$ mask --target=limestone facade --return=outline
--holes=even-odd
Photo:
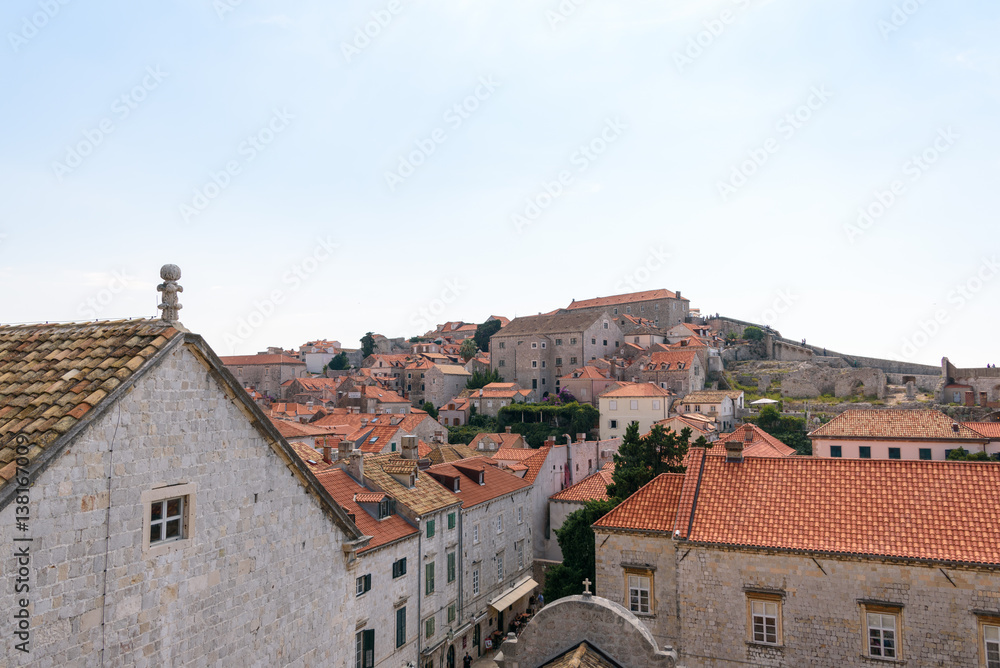
[[[187,345],[174,345],[126,394],[89,425],[33,480],[30,489],[30,592],[15,595],[12,585],[0,591],[0,610],[14,611],[19,595],[30,601],[32,635],[29,654],[15,650],[6,630],[0,662],[4,666],[268,666],[353,665],[354,647],[344,636],[354,621],[354,570],[344,553],[345,532],[334,523],[321,501],[302,484],[300,471],[248,419],[245,406],[223,392],[218,381]],[[149,547],[149,497],[169,498],[173,489],[184,499],[189,538]],[[7,547],[16,544],[15,503],[0,509],[0,538]],[[17,566],[14,558],[0,560],[0,580],[13,583]]]

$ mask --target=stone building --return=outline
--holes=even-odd
[[[286,382],[298,378],[303,378],[307,376],[306,364],[300,360],[287,354],[267,354],[262,353],[255,355],[223,356],[219,358],[229,371],[235,376],[242,387],[257,390],[273,401],[287,399],[281,387]]]
[[[598,395],[616,382],[604,372],[592,366],[583,366],[557,379],[557,393],[566,390],[580,403],[589,403],[598,407]]]
[[[485,641],[497,628],[505,633],[516,615],[524,611],[529,597],[538,584],[530,577],[532,570],[532,510],[530,502],[531,484],[491,464],[486,458],[478,457],[432,466],[426,472],[462,504],[458,529],[463,539],[458,548],[459,562],[448,561],[449,577],[459,577],[461,594],[456,603],[457,609],[448,613],[447,624],[451,635],[476,658],[485,650]]]
[[[720,432],[728,432],[734,429],[738,418],[742,417],[744,406],[744,394],[742,390],[718,390],[714,391],[702,390],[689,393],[675,402],[675,407],[678,413],[698,413],[714,419]]]
[[[666,328],[679,323],[683,323],[689,312],[689,300],[681,297],[680,290],[675,293],[664,289],[658,289],[578,301],[574,300],[565,310],[577,312],[588,312],[596,314],[607,313],[613,316],[630,315],[650,320],[655,327]]]
[[[168,265],[162,269],[165,319],[0,327],[0,539],[10,552],[0,563],[0,603],[6,626],[0,657],[3,666],[354,665],[354,580],[358,558],[368,540],[295,454],[204,340],[176,323],[178,268]],[[15,594],[18,579],[27,587]]]
[[[560,528],[570,514],[583,508],[588,501],[595,500],[608,500],[607,486],[613,483],[614,463],[609,463],[594,473],[573,485],[549,496],[547,507],[549,532],[553,533]],[[557,540],[554,539],[547,541],[546,559],[560,562],[564,559]]]
[[[625,373],[627,378],[635,382],[653,383],[660,387],[671,391],[679,397],[705,387],[706,372],[697,353],[693,350],[681,350],[656,352],[637,358],[628,368]]]
[[[736,442],[723,457],[695,449],[685,474],[661,474],[594,525],[597,549],[597,593],[632,610],[650,630],[658,645],[674,645],[684,666],[756,665],[838,667],[849,665],[987,666],[1000,649],[1000,526],[992,520],[991,509],[1000,506],[1000,467],[983,463],[935,461],[744,457]]]
[[[533,391],[521,389],[517,383],[507,383],[497,382],[490,383],[479,389],[466,391],[470,409],[475,409],[476,414],[492,417],[497,417],[500,409],[516,402],[524,403],[529,402],[538,394]]]
[[[424,401],[429,401],[437,408],[445,405],[461,393],[472,374],[461,366],[440,364],[442,365],[431,365],[426,372],[423,380],[425,388],[423,396]]]
[[[617,322],[606,311],[587,309],[516,318],[490,338],[491,368],[509,382],[515,382],[522,388],[533,390],[538,398],[556,390],[556,379],[592,360],[615,354],[622,344],[623,334]]]
[[[944,403],[957,403],[969,406],[981,406],[1000,410],[1000,370],[994,365],[988,367],[972,368],[957,368],[945,356],[942,360],[942,372],[945,388],[939,392],[938,400]]]

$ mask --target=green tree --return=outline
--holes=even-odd
[[[362,353],[362,357],[366,358],[374,353],[375,345],[374,333],[370,331],[361,339]]]
[[[764,431],[796,450],[797,455],[812,455],[812,444],[807,434],[805,419],[792,416],[782,416],[778,408],[772,405],[762,407],[757,416],[747,416],[746,421],[755,424]]]
[[[562,565],[549,569],[546,575],[546,587],[543,593],[547,601],[553,601],[564,596],[583,593],[583,579],[587,578],[592,582],[596,580],[595,557],[595,537],[591,525],[612,510],[618,503],[613,500],[592,500],[586,503],[584,507],[570,514],[555,533],[564,558]]]
[[[994,462],[998,461],[998,457],[995,455],[992,456],[982,451],[973,453],[967,452],[962,446],[951,450],[948,454],[947,459],[953,461],[971,461]]]
[[[477,329],[473,339],[475,343],[482,352],[489,352],[489,341],[493,334],[501,329],[502,324],[499,320],[491,319],[477,326]]]
[[[464,340],[460,346],[459,353],[463,360],[467,362],[477,354],[478,349],[474,339],[470,338]]]
[[[437,421],[439,413],[437,409],[432,402],[426,401],[421,407],[421,409],[428,413],[429,416]]]
[[[332,358],[328,367],[333,370],[346,370],[350,368],[350,364],[346,353],[342,351]]]
[[[662,473],[683,473],[685,469],[683,461],[688,449],[691,432],[690,428],[684,428],[680,434],[666,430],[660,425],[654,425],[649,434],[640,437],[638,433],[638,422],[632,422],[626,430],[618,451],[613,457],[615,464],[615,470],[612,477],[613,481],[606,489],[609,496],[620,501],[624,500]]]
[[[764,332],[758,327],[750,325],[746,327],[743,332],[743,338],[752,341],[761,341],[764,337]]]
[[[466,389],[479,389],[490,383],[497,382],[503,382],[503,378],[499,374],[498,370],[495,369],[484,373],[478,370],[474,370],[466,385]]]

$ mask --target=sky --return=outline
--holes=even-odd
[[[1,136],[0,323],[156,317],[161,264],[181,266],[181,321],[224,356],[327,338],[355,348],[366,331],[410,338],[444,321],[532,315],[593,297],[660,288],[682,292],[694,308],[773,326],[784,335],[847,353],[937,364],[946,355],[959,367],[998,362],[1000,238],[996,222],[1000,148],[1000,4],[983,0],[949,3],[930,0],[712,0],[606,2],[595,0],[279,2],[275,0],[177,0],[173,2],[8,0],[0,8]]]

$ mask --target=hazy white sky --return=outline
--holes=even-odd
[[[153,316],[160,265],[170,261],[183,267],[182,321],[225,355],[331,337],[353,347],[366,330],[409,337],[438,322],[533,314],[595,296],[662,287],[681,291],[697,308],[770,324],[787,336],[846,352],[938,363],[943,354],[962,367],[1000,361],[993,334],[1000,327],[997,198],[1000,169],[1000,6],[996,2],[723,0],[679,2],[390,0],[345,3],[244,0],[82,3],[65,0],[7,0],[0,9],[4,43],[0,48],[0,180],[4,185],[0,236],[0,322]]]

